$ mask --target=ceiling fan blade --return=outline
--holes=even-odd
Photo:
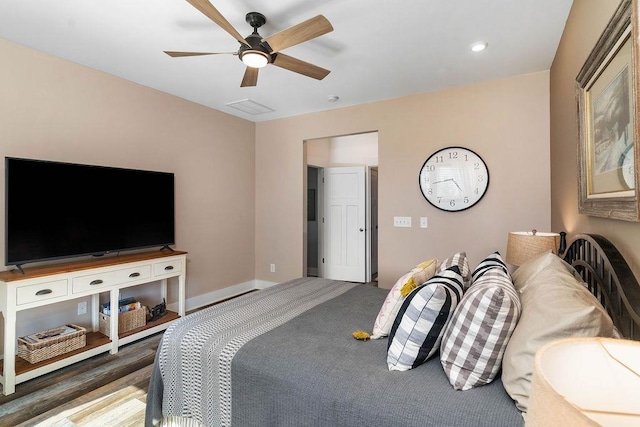
[[[267,42],[274,52],[278,52],[284,49],[312,39],[327,33],[333,31],[333,28],[329,21],[321,14],[315,17],[265,38],[262,40]]]
[[[319,80],[321,80],[328,75],[330,71],[317,66],[289,56],[279,52],[273,62],[273,65]]]
[[[259,68],[247,67],[241,84],[241,87],[247,87],[256,86],[258,77]]]
[[[172,57],[177,57],[198,56],[210,55],[227,54],[237,54],[237,52],[190,52],[170,51],[165,51],[163,52]]]
[[[231,35],[239,42],[250,47],[249,43],[242,36],[224,17],[208,0],[187,0],[189,3]]]

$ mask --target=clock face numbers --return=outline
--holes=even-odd
[[[473,206],[483,197],[487,190],[489,182],[489,174],[487,166],[480,156],[471,150],[461,147],[447,147],[434,153],[424,162],[419,175],[419,183],[422,194],[429,203],[439,209],[446,211],[459,211],[467,209]]]
[[[620,168],[621,180],[624,186],[628,189],[635,189],[635,180],[634,157],[634,151],[633,146],[630,146],[622,155],[620,159]]]

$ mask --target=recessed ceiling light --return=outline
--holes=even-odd
[[[480,52],[484,50],[488,47],[488,43],[484,41],[480,41],[480,42],[473,43],[470,47],[470,49],[474,52]]]
[[[333,103],[338,101],[339,99],[339,97],[335,95],[333,95],[328,97],[328,101]]]

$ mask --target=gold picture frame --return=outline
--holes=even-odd
[[[577,77],[579,145],[578,154],[579,212],[588,215],[630,221],[639,221],[638,160],[638,125],[635,120],[638,105],[637,92],[638,85],[635,62],[638,57],[637,34],[637,0],[623,0],[588,57]]]

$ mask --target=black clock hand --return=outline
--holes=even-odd
[[[446,179],[434,182],[433,184],[436,184],[446,182],[453,181],[453,179],[451,178],[447,178],[449,179]]]
[[[434,182],[433,184],[435,185],[436,184],[446,182],[453,182],[460,191],[462,191],[462,189],[455,180],[454,178],[448,178],[446,179]]]

